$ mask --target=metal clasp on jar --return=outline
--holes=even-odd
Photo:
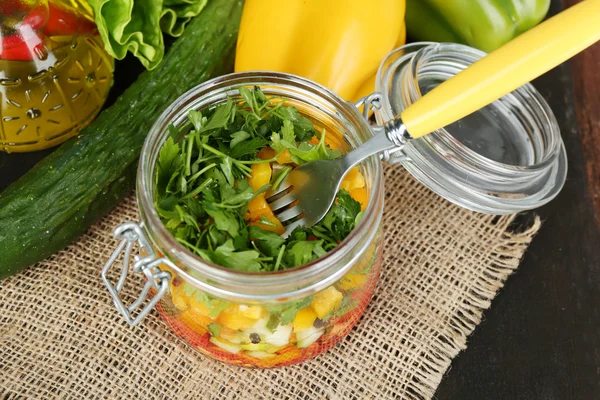
[[[160,270],[159,265],[164,264],[170,267],[174,267],[173,263],[165,258],[157,258],[156,254],[148,242],[140,225],[132,222],[127,222],[116,228],[114,234],[116,239],[122,240],[102,269],[102,279],[110,294],[116,307],[125,318],[128,324],[132,326],[138,325],[145,316],[149,313],[168,290],[171,277],[169,272]],[[127,307],[120,297],[120,293],[124,286],[128,274],[133,246],[137,242],[140,249],[148,254],[144,256],[134,255],[133,273],[144,273],[146,281],[137,299]],[[115,285],[108,278],[107,273],[123,252],[120,277]],[[157,290],[147,305],[140,310],[134,317],[134,312],[140,307],[149,293],[151,288]]]
[[[372,111],[378,124],[384,120],[380,111],[382,107],[383,98],[384,98],[383,94],[379,92],[375,92],[358,100],[354,105],[358,109],[363,106],[362,115],[368,123]],[[381,151],[381,159],[391,164],[399,163],[408,160],[408,156],[403,151],[401,146],[394,149]],[[382,125],[378,125],[375,127],[382,127]]]

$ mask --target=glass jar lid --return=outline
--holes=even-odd
[[[550,108],[538,91],[529,83],[498,100],[458,121],[421,138],[409,141],[401,150],[391,154],[389,161],[401,163],[417,179],[439,195],[461,206],[475,211],[493,214],[508,214],[539,207],[556,196],[564,184],[567,168],[566,154],[557,122]],[[382,93],[381,109],[375,113],[378,123],[389,121],[429,91],[483,57],[485,53],[467,46],[457,44],[422,42],[400,47],[388,55],[381,64],[376,79],[376,90]]]

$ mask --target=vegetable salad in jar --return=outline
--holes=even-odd
[[[295,167],[310,161],[340,157],[345,146],[339,136],[302,115],[299,110],[280,97],[267,97],[259,87],[239,87],[240,98],[229,98],[217,106],[199,111],[189,110],[186,121],[180,129],[169,125],[169,136],[160,149],[155,174],[155,208],[168,231],[176,241],[205,262],[253,274],[290,270],[315,261],[337,247],[358,224],[369,201],[367,186],[360,168],[356,167],[345,177],[334,204],[323,220],[311,227],[297,227],[288,233],[268,201],[269,191],[275,189]],[[160,266],[172,274],[168,296],[157,307],[169,326],[201,352],[214,358],[244,366],[270,367],[288,365],[311,358],[331,347],[347,334],[363,313],[375,287],[381,261],[381,246],[374,240],[359,262],[333,284],[313,294],[292,300],[283,298],[271,303],[239,303],[210,295],[182,279],[170,267]]]

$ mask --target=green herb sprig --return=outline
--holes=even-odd
[[[283,270],[308,263],[322,256],[335,247],[353,230],[362,215],[360,204],[346,192],[340,191],[333,207],[319,224],[309,228],[296,228],[286,240],[276,233],[254,226],[249,226],[245,218],[250,201],[257,195],[282,182],[292,169],[290,165],[280,166],[270,184],[254,192],[248,181],[252,171],[251,165],[260,162],[276,162],[276,157],[270,160],[257,159],[258,151],[268,146],[278,153],[288,150],[294,163],[298,165],[315,160],[339,158],[341,153],[328,147],[325,142],[326,132],[317,133],[312,122],[282,98],[269,98],[257,87],[252,88],[240,87],[240,98],[231,98],[215,107],[202,111],[190,110],[188,120],[180,129],[170,126],[170,134],[161,149],[157,165],[155,206],[163,223],[176,240],[204,260],[237,270],[254,272]],[[317,145],[309,142],[314,136],[319,138]],[[273,223],[263,218],[261,223],[268,225]]]

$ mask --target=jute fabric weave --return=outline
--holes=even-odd
[[[432,397],[445,372],[458,352],[466,348],[467,340],[507,278],[515,271],[524,252],[540,226],[539,218],[525,228],[515,229],[515,216],[496,217],[470,212],[441,199],[417,182],[398,166],[386,167],[385,258],[376,292],[363,318],[347,338],[330,351],[308,362],[280,369],[262,370],[233,367],[201,356],[172,334],[154,311],[139,327],[129,327],[117,312],[100,278],[101,267],[116,246],[111,230],[126,220],[138,221],[136,204],[132,196],[64,251],[16,276],[0,282],[0,399],[377,399],[428,399]],[[140,287],[129,281],[123,295],[131,301]]]

